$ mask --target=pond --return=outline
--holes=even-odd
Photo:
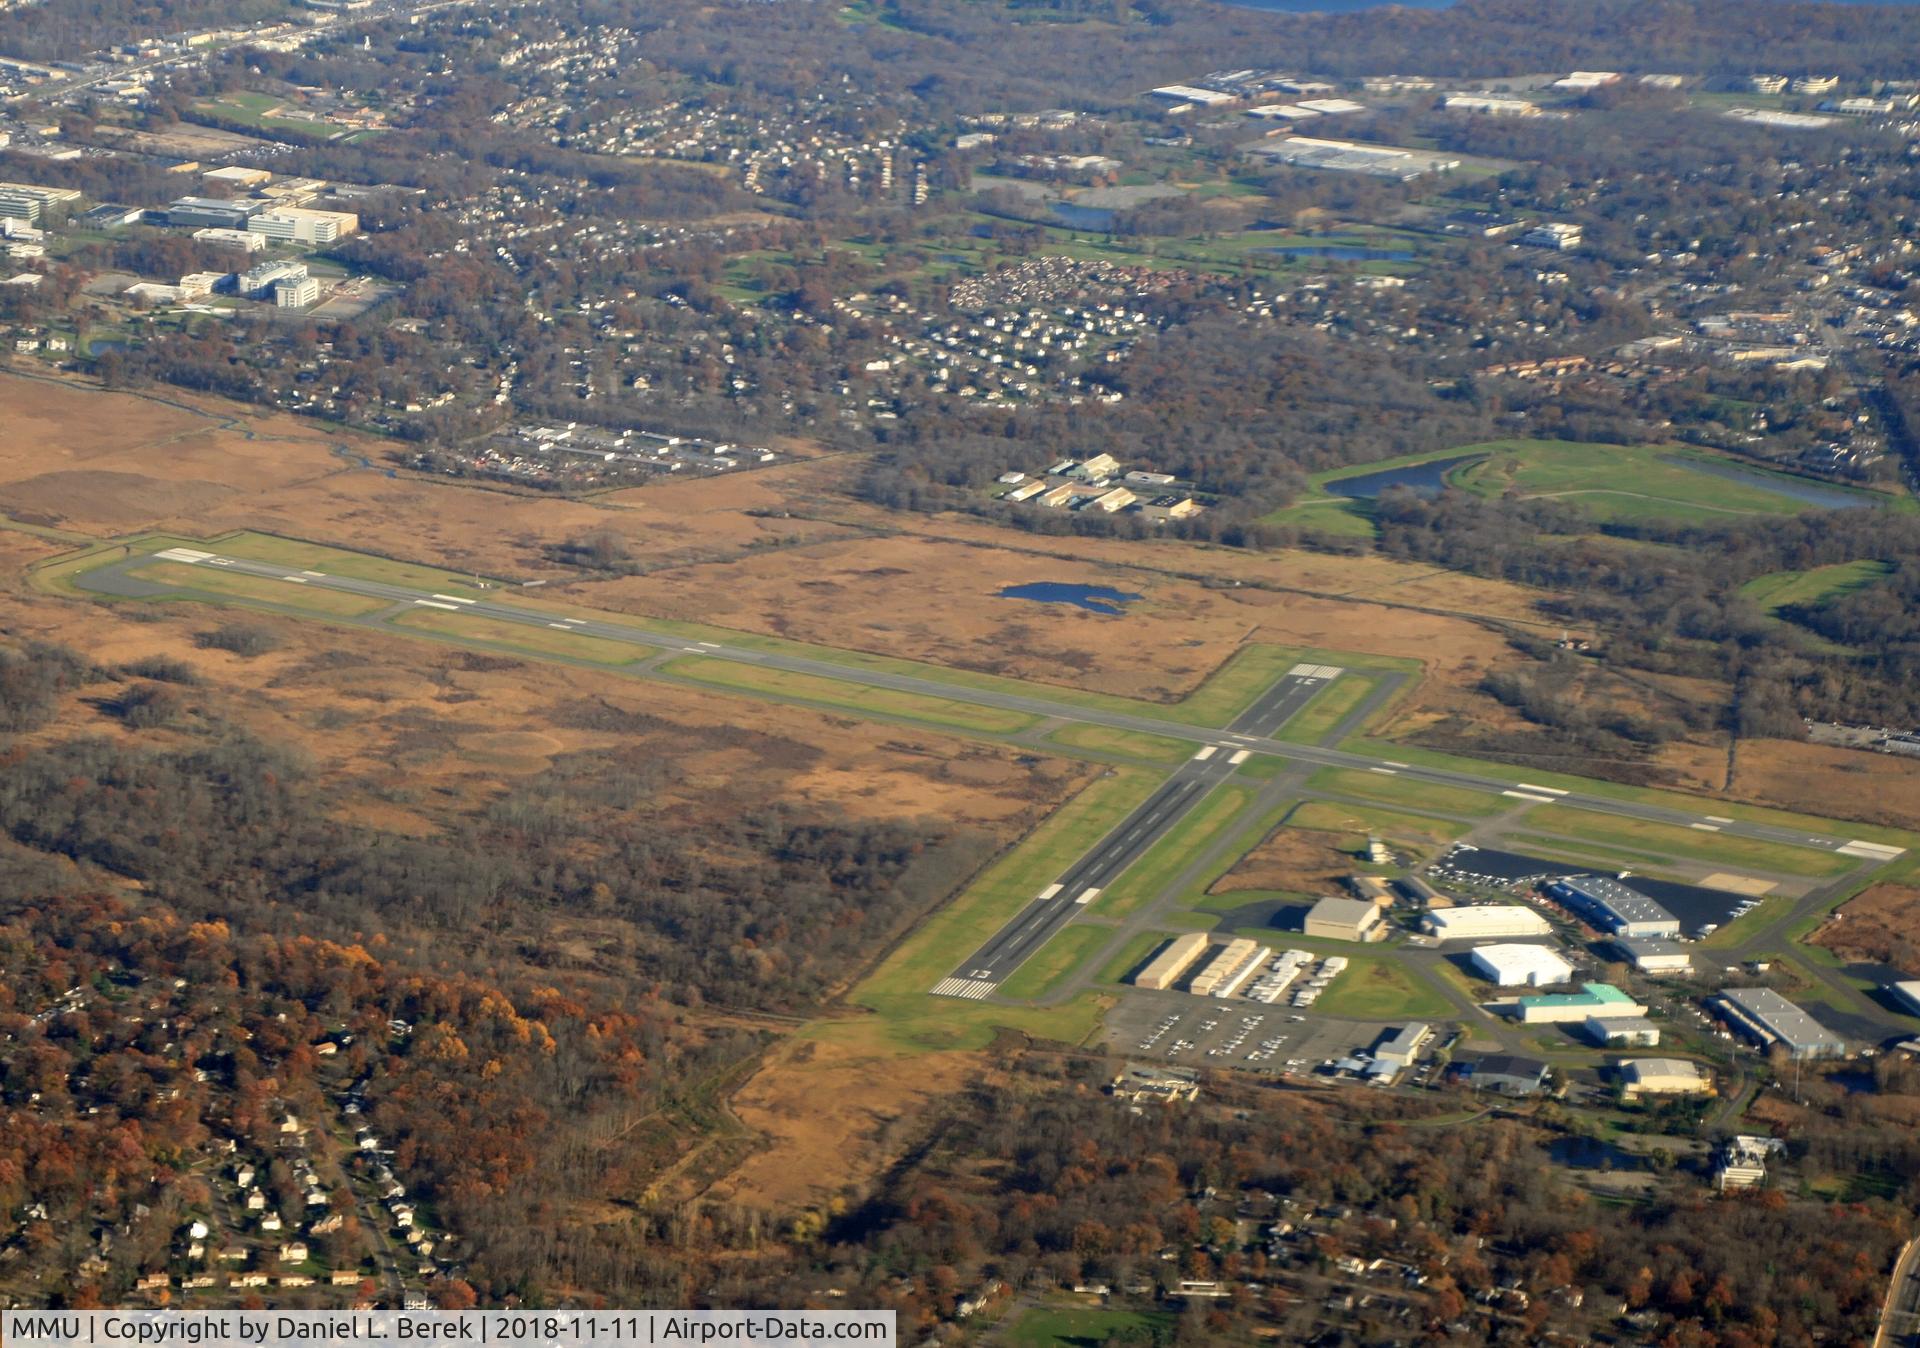
[[[1481,457],[1477,455],[1464,455],[1380,470],[1327,482],[1322,489],[1329,495],[1360,499],[1374,499],[1389,487],[1402,487],[1424,496],[1438,496],[1445,486],[1445,476],[1453,468]]]
[[[1143,595],[1116,590],[1110,587],[1056,582],[1038,582],[1003,588],[999,593],[1000,597],[1022,599],[1036,602],[1070,604],[1093,612],[1114,616],[1124,614],[1123,605],[1140,600]]]
[[[1071,227],[1104,231],[1112,228],[1116,215],[1114,210],[1085,206],[1068,202],[1056,202],[1051,205],[1052,215]]]
[[[1373,248],[1349,245],[1288,245],[1265,247],[1252,250],[1261,253],[1293,257],[1310,257],[1350,261],[1402,261],[1411,259],[1416,255],[1410,250]]]
[[[1868,494],[1848,491],[1822,483],[1753,469],[1738,464],[1709,461],[1678,455],[1660,455],[1660,461],[1669,465],[1739,483],[1804,503],[1818,509],[1847,509],[1868,507],[1876,504],[1876,498]]]

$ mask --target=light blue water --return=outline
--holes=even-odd
[[[1660,461],[1669,465],[1739,483],[1804,503],[1818,509],[1849,509],[1869,507],[1877,503],[1874,496],[1845,490],[1814,481],[1788,477],[1747,468],[1739,464],[1712,462],[1675,455],[1661,455]]]
[[[1065,603],[1110,616],[1120,616],[1124,611],[1122,605],[1139,600],[1144,596],[1107,587],[1055,582],[1038,582],[1007,587],[1000,591],[1000,596],[1046,603]]]

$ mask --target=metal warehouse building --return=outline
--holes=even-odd
[[[1691,970],[1691,958],[1684,946],[1669,940],[1654,938],[1615,938],[1609,945],[1643,974],[1685,973]]]
[[[1579,993],[1554,993],[1520,997],[1514,1005],[1514,1013],[1522,1023],[1560,1023],[1586,1020],[1590,1017],[1617,1018],[1646,1016],[1647,1008],[1633,1001],[1629,995],[1610,985],[1586,982]]]
[[[1501,943],[1477,947],[1471,953],[1470,958],[1476,972],[1488,981],[1502,987],[1517,986],[1545,987],[1572,981],[1574,970],[1571,963],[1547,946],[1521,943]]]
[[[1697,1064],[1687,1060],[1667,1058],[1624,1059],[1619,1065],[1625,1094],[1630,1099],[1645,1095],[1712,1095],[1714,1088],[1712,1080]]]
[[[1724,989],[1717,1002],[1730,1021],[1766,1048],[1778,1042],[1794,1060],[1846,1056],[1850,1050],[1846,1040],[1829,1030],[1807,1012],[1771,989],[1765,988]]]
[[[1550,895],[1615,936],[1639,938],[1675,937],[1680,934],[1681,921],[1655,900],[1612,877],[1596,875],[1574,875],[1555,880],[1546,887]]]
[[[1550,925],[1542,915],[1530,908],[1518,905],[1476,905],[1432,910],[1422,918],[1423,929],[1440,940],[1479,939],[1548,935],[1551,931]]]
[[[1320,899],[1307,914],[1303,928],[1305,935],[1333,939],[1359,941],[1371,939],[1381,921],[1381,910],[1373,903],[1361,900],[1329,897]]]
[[[1176,937],[1165,946],[1134,979],[1135,986],[1148,989],[1163,990],[1172,986],[1179,978],[1207,948],[1209,941],[1204,933],[1195,932]]]

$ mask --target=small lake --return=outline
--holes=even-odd
[[[1110,209],[1091,207],[1068,202],[1056,202],[1051,205],[1052,214],[1063,223],[1073,227],[1105,231],[1112,228],[1117,213]]]
[[[1706,461],[1678,455],[1660,455],[1658,460],[1672,466],[1742,484],[1795,500],[1819,509],[1849,509],[1870,507],[1876,503],[1875,496],[1848,491],[1819,482],[1774,474],[1753,469],[1734,463]]]
[[[1327,482],[1321,489],[1329,495],[1368,500],[1376,498],[1388,487],[1403,487],[1425,497],[1438,496],[1445,486],[1445,476],[1453,467],[1479,459],[1481,455],[1464,455],[1380,470]]]
[[[1257,248],[1254,252],[1291,257],[1307,257],[1349,261],[1402,261],[1411,259],[1416,255],[1410,250],[1372,248],[1348,245],[1289,245]]]
[[[1123,605],[1140,600],[1143,595],[1116,590],[1110,587],[1052,582],[1039,582],[1007,587],[999,591],[999,596],[1045,603],[1069,604],[1094,612],[1117,617],[1124,613]]]

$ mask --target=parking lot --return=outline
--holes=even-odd
[[[1375,1043],[1382,1035],[1382,1026],[1332,1019],[1283,1003],[1264,1004],[1239,998],[1196,997],[1176,992],[1135,991],[1124,997],[1108,1018],[1107,1043],[1110,1050],[1146,1064],[1193,1068],[1233,1069],[1276,1076],[1291,1072],[1305,1074]]]

